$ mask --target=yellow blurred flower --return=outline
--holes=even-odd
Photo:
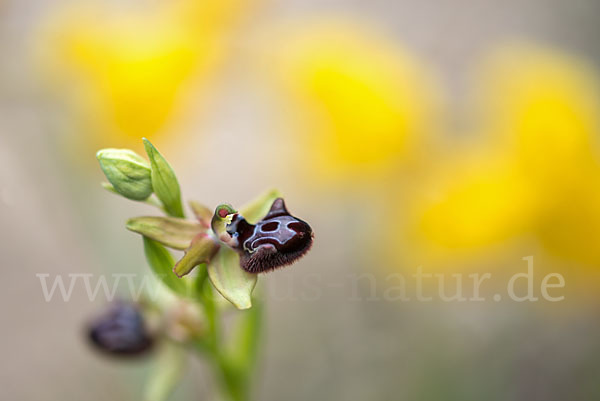
[[[470,249],[513,238],[515,234],[531,228],[531,220],[537,217],[537,194],[526,179],[504,157],[477,153],[471,154],[462,154],[462,159],[452,161],[453,165],[450,171],[438,171],[434,183],[438,192],[425,203],[417,206],[423,208],[418,215],[420,219],[420,229],[427,239],[449,249],[465,248]]]
[[[81,119],[78,131],[90,141],[90,146],[132,146],[139,143],[139,137],[158,135],[184,114],[186,97],[198,85],[209,85],[227,49],[227,34],[235,27],[235,23],[253,1],[245,0],[210,0],[206,1],[172,0],[136,7],[111,7],[101,2],[88,2],[59,9],[49,16],[48,27],[41,32],[37,48],[42,73],[54,84],[54,90],[61,100],[66,100],[69,109],[78,111],[69,117]]]
[[[598,88],[596,76],[591,69],[575,59],[554,51],[540,49],[532,46],[502,48],[492,56],[484,67],[482,89],[486,130],[494,132],[499,146],[504,143],[517,158],[522,171],[540,184],[555,186],[559,183],[568,184],[582,173],[591,171],[597,163],[597,135],[600,131],[598,113],[599,109]],[[577,182],[578,187],[585,182]]]
[[[293,103],[286,105],[293,122],[287,121],[288,126],[304,143],[303,156],[318,172],[318,178],[325,180],[342,179],[355,180],[361,178],[376,179],[401,161],[412,156],[423,142],[423,136],[432,131],[437,100],[430,74],[424,72],[424,66],[408,51],[399,46],[391,39],[349,21],[323,20],[316,22],[307,21],[270,32],[267,44],[271,53],[265,64],[267,71],[279,80],[287,100]]]
[[[479,131],[487,141],[467,149],[451,149],[447,158],[435,168],[408,206],[408,211],[401,217],[407,220],[404,236],[410,244],[407,248],[413,263],[437,262],[442,263],[492,255],[495,250],[510,258],[512,250],[523,251],[523,244],[539,244],[549,254],[570,261],[593,265],[600,263],[600,187],[600,160],[596,143],[600,125],[600,103],[597,76],[580,61],[558,52],[534,47],[507,47],[496,51],[484,66],[476,104],[483,105],[483,119]]]

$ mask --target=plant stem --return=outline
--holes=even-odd
[[[221,316],[214,300],[214,294],[212,288],[207,281],[207,273],[203,272],[198,277],[196,282],[197,286],[198,301],[204,310],[207,322],[207,331],[202,340],[196,342],[196,349],[206,355],[216,375],[222,395],[231,401],[247,401],[249,398],[249,387],[246,382],[245,376],[229,359],[222,341],[222,336],[220,324]]]
[[[205,314],[207,322],[207,328],[206,335],[194,342],[196,350],[206,355],[219,384],[221,394],[227,401],[248,401],[250,397],[250,377],[255,359],[258,328],[260,317],[260,310],[255,305],[254,310],[245,312],[249,314],[250,319],[243,329],[249,333],[244,333],[244,340],[250,341],[243,341],[239,350],[231,358],[224,343],[220,325],[221,319],[220,312],[214,300],[214,291],[208,280],[208,273],[205,265],[201,268],[195,282],[196,301],[200,304]],[[161,205],[166,214],[175,217],[181,217],[176,213],[170,212],[167,208]],[[158,206],[156,200],[150,198],[148,203]]]

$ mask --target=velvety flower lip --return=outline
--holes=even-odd
[[[238,214],[234,215],[232,221],[227,227],[227,231],[236,241],[235,249],[240,253],[240,266],[249,273],[261,273],[273,270],[293,263],[309,251],[313,241],[313,231],[309,224],[293,216],[289,213],[282,198],[276,198],[269,211],[265,217],[254,225],[247,222],[245,218]]]

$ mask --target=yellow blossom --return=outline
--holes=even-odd
[[[271,33],[267,45],[272,51],[266,69],[279,79],[287,99],[293,99],[286,109],[296,120],[287,123],[295,128],[294,134],[300,137],[305,146],[302,154],[318,172],[323,180],[342,179],[355,180],[361,178],[374,179],[417,151],[426,133],[431,132],[436,101],[432,83],[422,64],[407,50],[399,46],[390,38],[349,21],[323,20],[316,22],[305,21]],[[279,38],[273,43],[273,37]]]
[[[559,52],[532,47],[506,47],[495,52],[484,65],[476,103],[482,105],[483,117],[477,131],[484,140],[466,149],[460,146],[450,149],[443,162],[436,166],[410,203],[404,235],[412,244],[407,247],[413,261],[447,263],[457,256],[464,261],[485,257],[500,249],[505,256],[510,257],[512,250],[523,252],[535,250],[537,242],[550,256],[573,262],[594,265],[600,264],[600,185],[600,161],[597,144],[600,110],[597,78],[590,68],[580,61]]]
[[[40,34],[37,47],[39,66],[46,78],[54,84],[54,92],[66,104],[71,113],[69,118],[80,120],[76,128],[80,135],[85,135],[88,145],[95,147],[108,143],[119,146],[126,146],[144,136],[154,136],[165,132],[170,124],[180,120],[185,111],[185,103],[194,87],[210,84],[227,48],[227,35],[251,2],[244,0],[211,0],[205,1],[175,0],[155,3],[136,8],[111,7],[101,2],[91,2],[57,9],[48,18],[47,26]]]

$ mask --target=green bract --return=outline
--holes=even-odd
[[[159,279],[160,281],[177,294],[186,296],[187,286],[185,282],[179,279],[173,274],[172,269],[174,265],[174,261],[172,256],[169,251],[157,242],[144,236],[144,250],[146,258],[152,270]]]
[[[104,149],[97,152],[97,158],[105,175],[115,191],[126,198],[134,200],[145,200],[152,194],[153,190],[151,175],[151,168],[147,161],[133,151],[126,149]]]
[[[165,159],[152,144],[149,140],[143,138],[145,149],[150,161],[151,171],[151,180],[154,191],[156,195],[162,203],[168,214],[175,217],[184,217],[183,209],[181,201],[181,197],[180,186],[173,170],[169,164]]]

